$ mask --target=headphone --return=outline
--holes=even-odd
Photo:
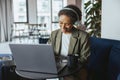
[[[77,17],[77,21],[75,22],[73,26],[76,28],[80,26],[81,26],[81,24],[80,19],[78,14],[74,9],[68,8],[64,8],[61,10],[69,10],[75,13]]]

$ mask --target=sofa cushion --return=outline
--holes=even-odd
[[[117,80],[117,77],[120,72],[120,45],[114,45],[111,50],[111,52],[109,58],[109,77],[110,79],[108,80]]]

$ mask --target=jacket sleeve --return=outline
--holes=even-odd
[[[89,55],[90,55],[90,46],[89,35],[87,33],[85,36],[84,34],[81,38],[81,46],[80,50],[81,48],[80,53],[80,62],[84,64],[85,63],[87,63]]]

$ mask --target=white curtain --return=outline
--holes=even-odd
[[[11,35],[12,30],[10,29],[12,29],[13,19],[12,6],[12,0],[0,0],[0,42],[6,42],[11,40],[11,36],[12,34]]]

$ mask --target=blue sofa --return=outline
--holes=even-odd
[[[117,78],[120,73],[120,41],[116,40],[105,39],[101,38],[90,37],[91,49],[91,54],[89,58],[89,61],[87,66],[88,68],[88,80],[117,80]]]
[[[120,80],[120,41],[116,40],[106,39],[100,38],[90,37],[91,50],[91,54],[89,58],[88,65],[87,63],[88,75],[88,80]],[[3,63],[3,61],[0,61],[0,79],[1,80],[3,79],[3,76],[1,76],[2,73],[1,70]],[[42,42],[45,43],[47,41],[47,39],[45,42],[41,41],[39,42],[42,43]],[[12,74],[13,73],[9,74],[12,75]],[[6,77],[8,76],[6,75],[5,75]],[[3,55],[6,56],[8,55]],[[8,71],[7,69],[6,71]]]

